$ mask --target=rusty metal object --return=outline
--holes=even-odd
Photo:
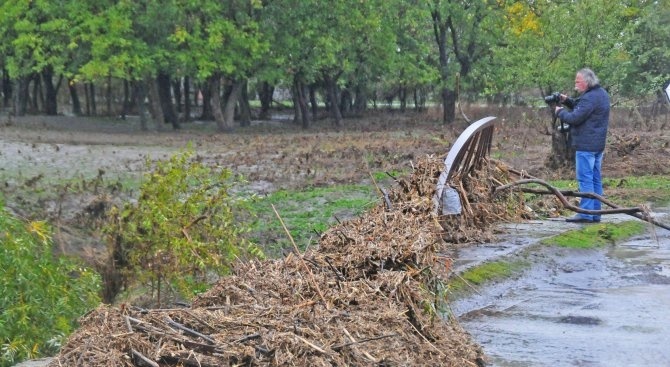
[[[445,160],[445,167],[438,180],[436,187],[436,192],[433,198],[434,208],[436,212],[442,215],[447,215],[460,214],[461,210],[461,205],[458,193],[454,188],[452,180],[468,176],[466,175],[474,169],[479,168],[483,158],[487,157],[490,152],[494,125],[493,121],[496,117],[486,117],[475,122],[468,126],[461,134],[452,146]]]

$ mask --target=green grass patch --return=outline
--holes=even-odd
[[[320,234],[339,221],[343,221],[358,216],[375,205],[377,201],[377,193],[375,187],[368,185],[338,185],[326,187],[314,187],[299,191],[281,190],[260,198],[253,206],[252,211],[256,218],[252,228],[252,241],[262,246],[268,255],[277,254],[283,249],[292,246],[280,222],[272,208],[274,206],[288,229],[297,245],[301,250],[316,242]]]
[[[650,176],[633,176],[629,177],[604,179],[603,183],[605,187],[627,188],[634,189],[647,189],[666,190],[670,189],[670,176],[656,175],[652,175]]]
[[[508,278],[518,273],[528,266],[527,262],[519,260],[512,261],[501,260],[484,263],[469,269],[464,272],[458,277],[453,278],[449,283],[449,290],[454,294],[461,294],[470,290],[474,287],[493,281]]]
[[[605,194],[611,197],[613,201],[622,206],[634,206],[651,202],[657,205],[665,205],[670,203],[670,176],[653,175],[651,176],[627,177],[622,178],[606,179],[603,182]]]
[[[644,232],[647,225],[640,221],[627,221],[619,223],[607,223],[593,224],[586,226],[581,229],[566,232],[541,241],[545,245],[558,246],[568,248],[578,248],[585,249],[602,247],[608,244],[612,244],[622,240]]]

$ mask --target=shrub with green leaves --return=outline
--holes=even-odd
[[[76,328],[76,320],[86,312],[98,306],[99,300],[100,279],[98,274],[72,259],[53,256],[50,231],[46,223],[38,221],[28,222],[17,219],[6,211],[0,197],[0,367],[11,366],[20,361],[37,357],[51,355],[58,351],[63,340]]]
[[[109,216],[110,220],[105,230],[109,237],[115,264],[121,270],[126,283],[131,279],[137,282],[129,286],[150,286],[151,294],[160,306],[162,290],[169,286],[183,297],[190,298],[198,290],[202,290],[210,275],[225,274],[234,260],[242,256],[263,256],[262,252],[243,236],[249,231],[249,225],[241,221],[242,213],[248,213],[248,203],[251,198],[231,194],[232,187],[241,182],[240,178],[234,177],[230,170],[210,168],[193,158],[191,150],[172,156],[169,160],[158,162],[153,170],[145,175],[137,202],[125,204],[123,208],[113,208]]]

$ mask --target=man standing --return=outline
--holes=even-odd
[[[591,69],[585,68],[578,71],[575,78],[575,90],[581,95],[576,99],[569,98],[565,95],[561,95],[561,102],[572,110],[557,106],[555,111],[557,116],[570,127],[571,145],[575,151],[576,175],[580,192],[603,195],[601,167],[606,141],[609,120],[610,104],[608,93],[600,86],[598,78]],[[595,215],[578,213],[574,216],[566,219],[567,222],[586,223],[600,222],[600,215]],[[581,198],[579,208],[586,210],[601,210],[601,204],[599,200],[588,198]]]

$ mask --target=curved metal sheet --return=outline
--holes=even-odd
[[[497,117],[489,116],[473,123],[465,129],[454,143],[449,151],[445,160],[445,168],[438,179],[436,187],[436,192],[433,198],[434,207],[436,212],[444,214],[459,214],[454,212],[453,208],[445,208],[443,204],[443,194],[447,189],[451,189],[447,184],[449,180],[456,176],[463,177],[480,163],[482,158],[489,155],[491,146],[494,127],[493,120]],[[458,203],[458,211],[460,214],[460,203]]]

